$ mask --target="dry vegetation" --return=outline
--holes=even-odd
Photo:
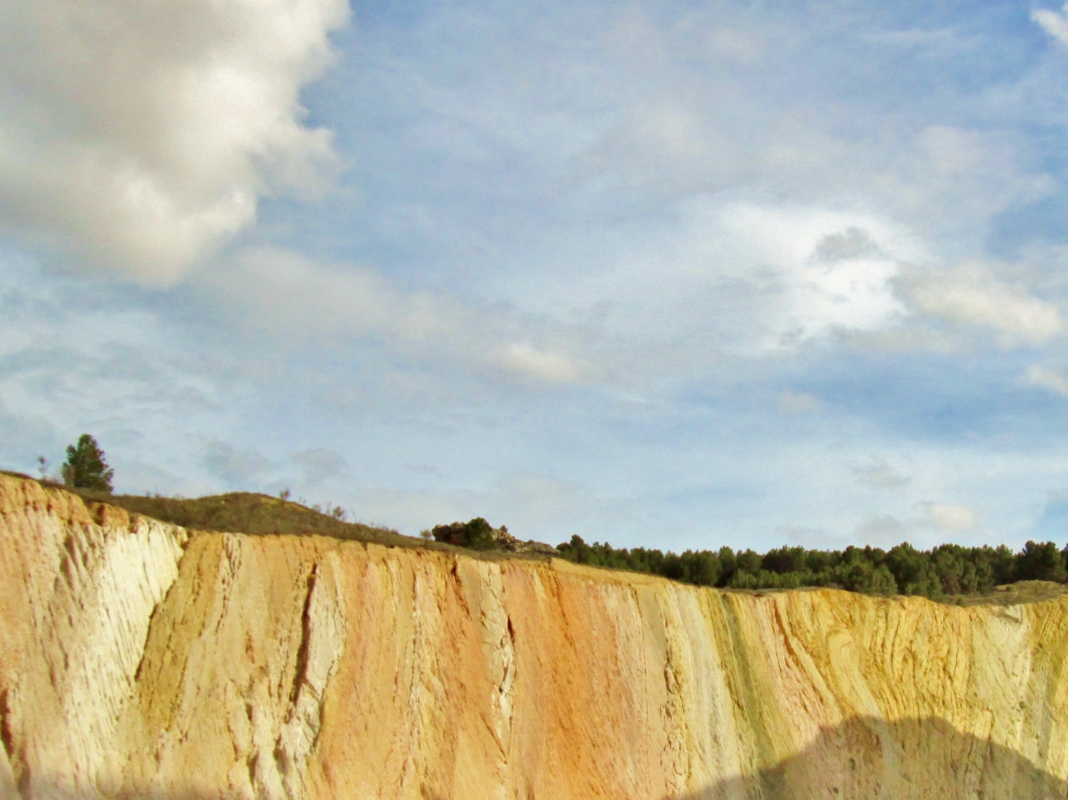
[[[965,606],[986,605],[1011,605],[1040,602],[1063,596],[1068,594],[1068,586],[1051,581],[1033,580],[1026,580],[996,587],[993,592],[968,595],[961,595],[951,598],[950,602]]]

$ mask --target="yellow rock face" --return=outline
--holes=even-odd
[[[832,591],[743,595],[689,587],[644,576],[522,560],[494,561],[324,539],[195,533],[104,507],[87,508],[77,497],[0,475],[0,797],[45,798],[539,798],[939,798],[1047,798],[1068,796],[1068,601],[1023,606],[955,608],[917,599],[879,599]]]

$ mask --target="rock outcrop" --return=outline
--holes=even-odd
[[[1068,600],[1023,606],[958,608],[907,598],[880,599],[830,591],[739,594],[689,587],[654,578],[578,567],[559,561],[497,560],[312,537],[260,537],[187,531],[0,475],[0,798],[75,798],[705,798],[1046,798],[1068,796]]]

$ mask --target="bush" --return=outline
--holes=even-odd
[[[497,548],[498,542],[496,533],[490,524],[482,517],[477,517],[466,523],[456,522],[451,524],[435,526],[431,532],[433,538],[437,541],[478,550],[488,550]]]

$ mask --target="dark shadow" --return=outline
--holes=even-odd
[[[939,718],[890,722],[874,718],[857,718],[837,727],[824,729],[806,750],[754,775],[727,779],[699,792],[671,797],[664,800],[897,800],[928,798],[939,800],[1046,800],[1068,797],[1068,783],[1035,766],[1030,760],[1010,749],[959,731]],[[1048,730],[1032,732],[1040,757],[1050,752]]]

